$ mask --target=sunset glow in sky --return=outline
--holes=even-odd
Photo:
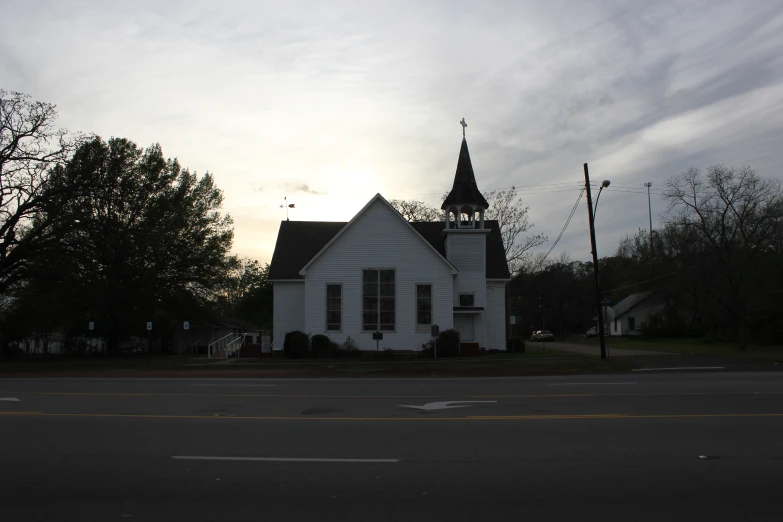
[[[479,187],[483,190],[516,186],[528,206],[535,230],[556,238],[578,194],[583,162],[589,162],[593,180],[610,179],[613,185],[602,197],[597,226],[600,254],[611,255],[622,235],[647,227],[647,197],[642,184],[652,181],[654,222],[666,208],[658,193],[667,178],[689,168],[717,164],[753,166],[764,177],[782,177],[783,146],[783,1],[694,1],[364,2],[98,1],[0,1],[0,86],[58,105],[61,125],[72,130],[128,138],[143,146],[159,141],[165,153],[196,172],[211,171],[225,194],[225,208],[235,219],[235,252],[269,262],[286,197],[292,203],[291,220],[348,220],[378,191],[386,197],[419,199],[440,206],[440,196],[451,187],[462,135],[461,117],[468,121],[467,138]],[[567,250],[577,260],[590,256],[584,201],[555,254]]]

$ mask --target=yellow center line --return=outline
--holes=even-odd
[[[575,414],[488,416],[442,417],[321,417],[299,416],[253,416],[185,415],[149,414],[136,414],[76,413],[9,412],[2,412],[2,416],[43,417],[152,419],[197,420],[245,420],[268,421],[339,421],[362,422],[432,422],[455,421],[503,421],[526,420],[530,421],[553,420],[598,420],[661,419],[735,418],[772,418],[783,417],[783,413],[754,413],[688,414],[657,414],[641,415],[619,414],[589,414],[579,415]]]
[[[307,394],[218,394],[196,393],[136,393],[114,392],[86,392],[6,391],[1,393],[16,395],[59,396],[154,397],[209,397],[250,398],[301,399],[466,399],[503,399],[562,398],[617,397],[653,397],[676,396],[708,396],[783,395],[783,391],[729,391],[707,392],[662,392],[640,393],[608,393],[554,394],[492,394],[470,395],[329,395]]]

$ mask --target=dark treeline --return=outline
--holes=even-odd
[[[704,172],[694,169],[668,179],[664,193],[668,206],[661,228],[652,232],[642,230],[621,240],[616,254],[599,260],[603,298],[613,304],[635,292],[654,291],[665,299],[664,320],[646,325],[642,332],[652,336],[698,336],[717,340],[736,341],[743,350],[747,343],[780,343],[783,338],[783,198],[779,181],[760,177],[750,167],[734,168],[713,165]],[[523,317],[515,333],[524,336],[531,330],[545,328],[563,336],[581,333],[595,324],[595,289],[591,263],[572,261],[566,255],[550,262],[541,264],[532,263],[515,277],[508,290],[511,313]]]
[[[32,101],[24,94],[0,91],[2,132],[0,146],[0,335],[4,352],[11,342],[38,336],[45,337],[56,331],[76,338],[85,336],[89,321],[96,323],[93,335],[107,340],[109,353],[118,353],[121,340],[145,334],[146,321],[154,321],[154,335],[165,351],[171,344],[172,332],[182,328],[182,321],[208,321],[227,315],[267,327],[271,321],[271,288],[267,280],[267,266],[229,254],[233,239],[232,219],[221,211],[223,196],[209,173],[200,176],[182,167],[176,160],[165,158],[159,144],[143,149],[127,139],[72,135],[55,127],[57,113],[51,104]]]

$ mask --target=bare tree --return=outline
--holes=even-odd
[[[489,204],[489,208],[486,213],[486,219],[498,221],[509,268],[512,274],[519,272],[523,267],[529,265],[528,260],[530,256],[530,251],[546,242],[548,238],[543,234],[522,235],[529,231],[534,225],[529,219],[529,207],[523,205],[521,195],[520,197],[513,188],[508,190],[491,191],[484,194],[485,198]]]
[[[423,202],[414,200],[404,200],[394,199],[389,202],[408,222],[425,222],[442,221],[445,219],[442,212],[435,208]]]
[[[55,212],[49,212],[47,220],[38,222],[32,227],[33,220],[40,218],[43,210],[63,195],[46,189],[47,175],[52,168],[62,164],[74,148],[76,140],[64,130],[55,126],[57,115],[55,106],[48,103],[32,101],[28,95],[0,90],[0,294],[21,280],[25,263],[39,251],[43,249],[52,238],[52,221],[61,217]]]
[[[704,176],[698,169],[691,169],[668,180],[665,197],[668,201],[667,223],[681,228],[695,243],[695,247],[703,253],[704,269],[700,272],[709,280],[705,286],[717,302],[735,323],[741,350],[746,348],[746,324],[752,299],[751,289],[759,287],[752,283],[756,273],[754,267],[760,254],[778,250],[783,230],[783,194],[780,181],[759,177],[750,167],[734,168],[718,165],[708,167]]]
[[[521,198],[513,188],[508,190],[491,191],[483,194],[490,206],[485,215],[486,220],[497,220],[498,222],[509,270],[514,274],[528,267],[536,266],[529,259],[531,255],[530,251],[548,240],[544,234],[523,235],[535,225],[529,219],[529,207],[523,205]],[[389,202],[410,222],[427,221],[441,221],[445,219],[441,211],[422,202],[413,200],[393,200]],[[441,199],[446,199],[447,193]]]

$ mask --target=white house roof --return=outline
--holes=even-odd
[[[652,291],[646,291],[648,292],[643,292],[632,294],[622,300],[613,306],[616,316],[623,315],[635,306],[649,297],[652,293]]]

